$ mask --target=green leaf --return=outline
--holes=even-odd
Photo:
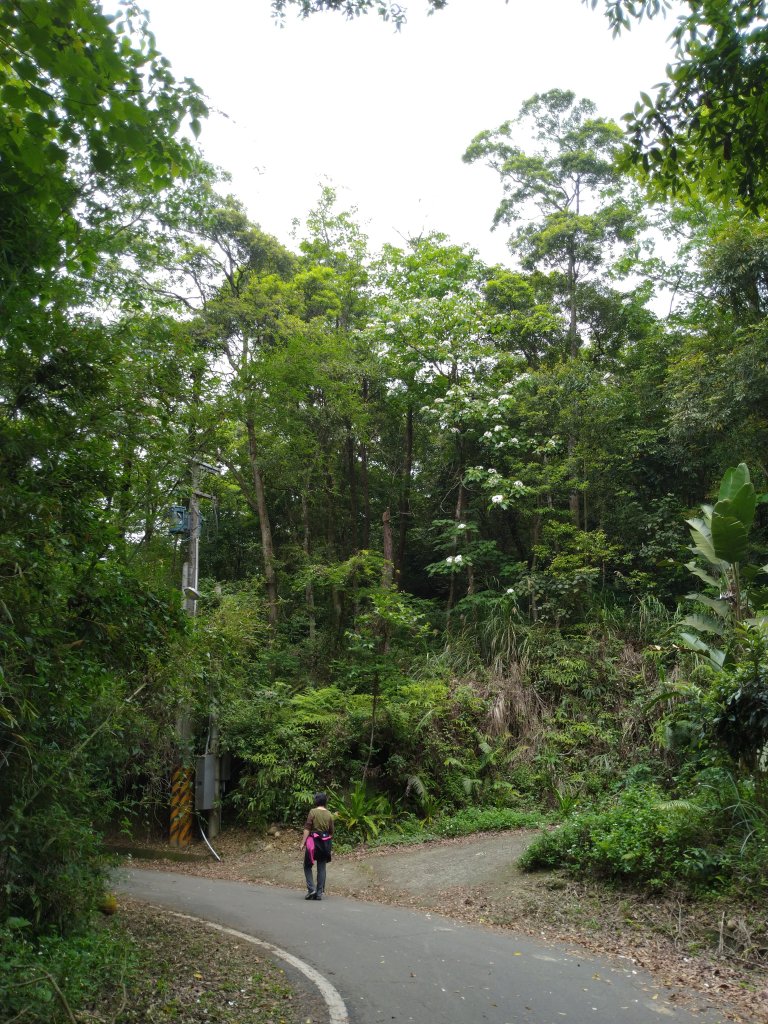
[[[717,505],[712,517],[712,543],[716,558],[731,563],[736,563],[742,561],[746,555],[747,547],[748,530],[741,521],[732,515],[721,515],[717,513]]]
[[[719,500],[712,513],[724,516],[734,516],[743,524],[746,530],[750,529],[754,518],[756,503],[756,494],[752,483],[747,483],[731,497]]]
[[[695,601],[709,608],[719,617],[724,619],[728,619],[731,613],[731,609],[727,601],[714,599],[702,594],[692,593],[687,595],[687,599]]]
[[[700,614],[695,613],[685,616],[681,623],[702,632],[707,632],[722,636],[723,630],[723,624],[716,620]]]
[[[710,586],[715,587],[719,587],[720,583],[719,579],[707,573],[694,562],[696,561],[692,561],[686,564],[686,568],[694,575]]]
[[[18,930],[31,927],[32,923],[26,918],[14,916],[15,917],[9,917],[6,921],[6,926],[10,929]]]
[[[683,631],[680,635],[680,639],[683,645],[689,649],[701,653],[708,653],[709,649],[708,645],[697,636]]]
[[[725,652],[709,646],[699,638],[689,633],[681,633],[680,638],[683,646],[697,653],[704,654],[716,670],[722,670],[726,657]]]
[[[741,463],[737,466],[727,470],[722,479],[718,496],[719,501],[729,499],[733,499],[738,492],[746,485],[750,484],[750,476],[748,468],[745,463]]]
[[[712,540],[709,525],[703,520],[696,518],[697,519],[686,520],[691,529],[691,536],[696,550],[713,565],[719,565],[720,559],[716,553]]]

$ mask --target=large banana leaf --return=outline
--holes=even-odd
[[[723,623],[713,618],[697,613],[693,613],[686,616],[681,620],[681,624],[688,626],[698,631],[712,633],[719,636],[722,636],[724,629]]]
[[[686,521],[690,528],[691,536],[696,550],[712,564],[718,564],[718,559],[712,541],[710,528],[708,523],[703,520],[698,518],[694,518]]]
[[[711,598],[705,595],[694,592],[686,595],[686,599],[694,601],[711,609],[717,617],[726,620],[730,617],[731,607],[727,601]]]
[[[694,562],[696,561],[692,561],[686,564],[686,568],[693,574],[710,586],[715,587],[719,587],[721,580],[707,573]]]
[[[724,500],[731,499],[745,486],[750,484],[750,474],[748,468],[745,463],[741,463],[736,467],[730,468],[725,473],[722,479],[717,500]]]
[[[741,520],[734,515],[728,514],[720,514],[717,509],[732,503],[718,502],[713,513],[711,523],[711,543],[714,550],[715,557],[730,564],[741,562],[747,554],[748,529]]]
[[[683,644],[689,649],[703,654],[707,657],[714,668],[721,670],[725,662],[726,656],[725,652],[709,646],[699,638],[689,633],[681,633],[680,638]]]
[[[714,507],[712,515],[733,516],[741,522],[747,531],[751,528],[754,517],[757,500],[757,496],[753,485],[749,483],[735,493],[733,497],[719,500]]]

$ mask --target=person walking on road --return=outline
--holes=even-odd
[[[327,795],[320,791],[314,795],[314,804],[305,821],[301,847],[304,852],[304,871],[307,888],[306,900],[321,900],[325,889],[326,873],[326,865],[331,859],[331,842],[334,826],[334,817],[327,807]],[[313,867],[316,863],[316,884],[313,875]]]

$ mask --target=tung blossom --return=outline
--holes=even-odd
[[[504,495],[502,494],[491,495],[491,502],[495,504],[501,504],[504,500]]]

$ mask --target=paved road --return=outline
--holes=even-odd
[[[320,903],[304,902],[302,892],[177,874],[133,869],[121,873],[117,887],[131,896],[226,926],[267,941],[305,961],[329,979],[345,1000],[352,1024],[380,1024],[386,1022],[425,1024],[653,1024],[666,1020],[672,1024],[724,1024],[724,1017],[712,1011],[693,1013],[669,1002],[670,993],[639,972],[577,955],[563,948],[539,945],[523,937],[465,925],[434,915],[332,896]]]

